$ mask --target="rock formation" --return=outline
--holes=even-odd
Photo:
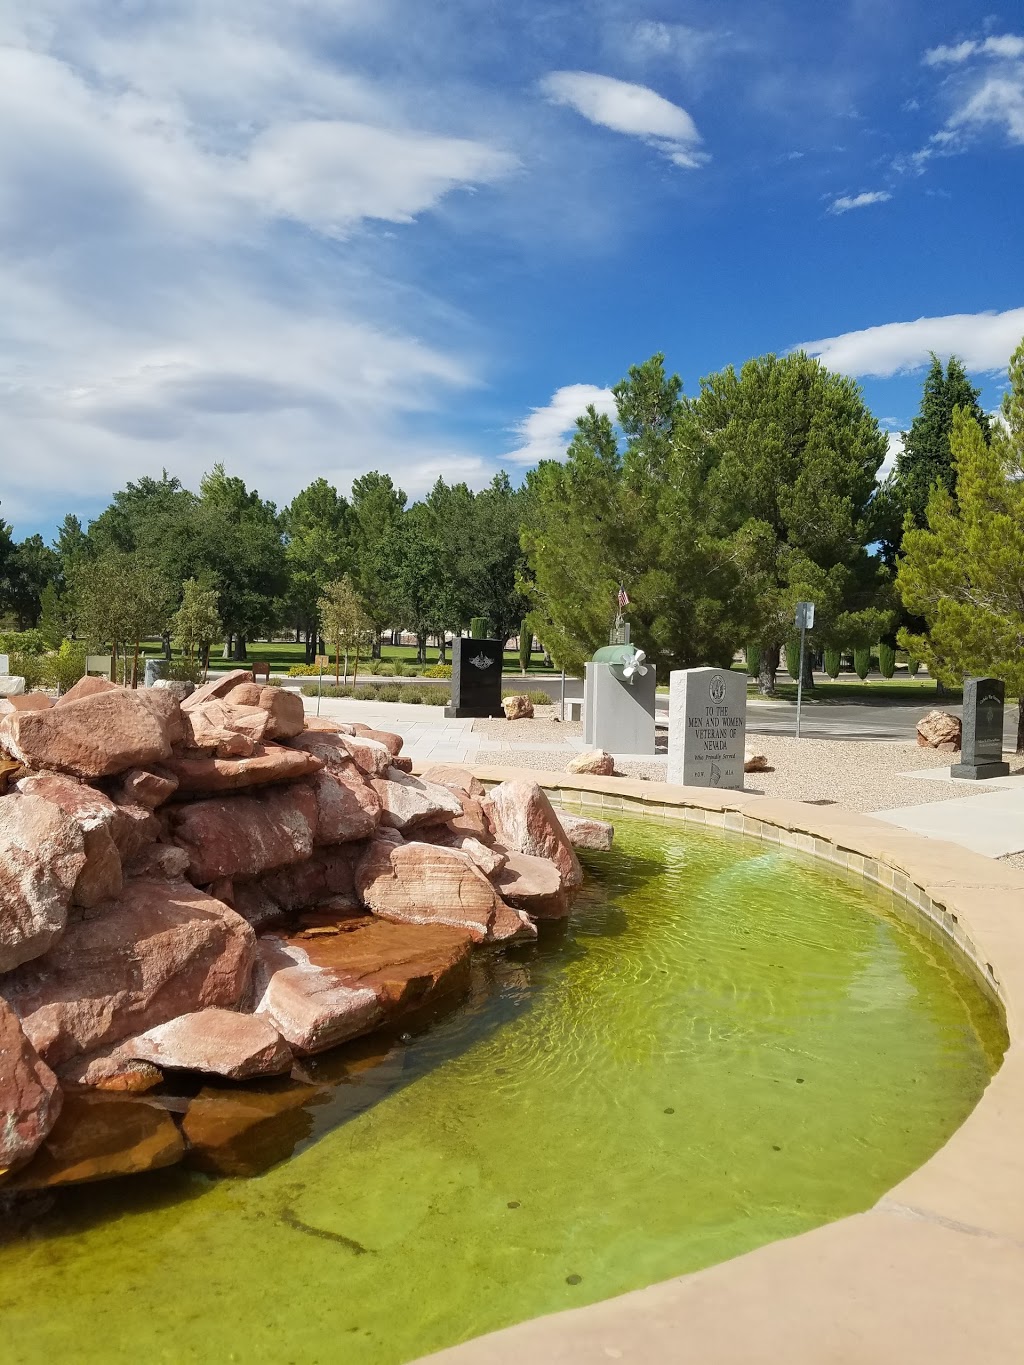
[[[310,1087],[295,1058],[318,1053],[427,1009],[443,1008],[468,992],[472,946],[536,938],[538,920],[565,917],[583,875],[573,847],[609,848],[611,826],[558,814],[533,782],[505,782],[488,793],[467,770],[442,765],[413,777],[399,735],[303,716],[301,698],[235,669],[180,700],[168,689],[131,690],[85,678],[52,706],[8,711],[0,719],[0,1190],[34,1189],[168,1165],[195,1151],[202,1169],[235,1170],[238,1154],[217,1158],[216,1137],[262,1125],[269,1134],[294,1127],[292,1093]],[[237,1091],[231,1083],[280,1076],[281,1095]],[[184,1072],[214,1078],[212,1089],[175,1091],[173,1077]],[[231,1110],[218,1117],[218,1094]]]

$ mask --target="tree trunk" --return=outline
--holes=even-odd
[[[813,689],[815,685],[813,674],[813,669],[814,657],[810,647],[805,649],[802,672],[803,672],[803,686],[804,690]]]
[[[234,638],[232,655],[230,657],[236,661],[247,661],[247,650],[245,637],[237,634]]]
[[[438,664],[442,665],[447,662],[446,655],[446,650],[447,644],[445,631],[442,631],[438,637]]]
[[[382,631],[375,631],[371,649],[371,658],[378,659],[381,657],[381,651]]]
[[[1024,694],[1018,700],[1018,718],[1016,748],[1016,754],[1024,754]]]
[[[228,660],[232,658],[233,634],[227,633],[223,649],[222,657],[224,660]]]
[[[779,647],[775,645],[762,648],[760,652],[759,669],[757,681],[758,692],[765,696],[774,696],[776,692],[776,677],[779,660]]]
[[[340,670],[340,648],[336,643],[335,652],[335,685],[340,686],[340,678],[339,674]],[[346,672],[347,670],[347,662],[346,664]]]
[[[131,687],[136,690],[138,686],[138,670],[139,648],[139,642],[136,641],[134,647],[134,653],[133,657]]]
[[[355,687],[358,673],[359,655],[359,644],[357,639],[353,664],[353,675],[352,680],[353,690]]]
[[[416,659],[418,664],[425,665],[427,661],[427,638],[422,632],[417,632],[417,652]]]
[[[307,628],[305,632],[305,641],[304,660],[307,665],[312,664],[315,659],[316,651],[314,645],[314,639],[313,632]]]
[[[171,653],[171,637],[169,632],[164,632],[162,636],[162,642],[164,658],[170,660],[172,656]]]

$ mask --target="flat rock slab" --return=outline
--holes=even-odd
[[[66,1095],[59,1119],[28,1167],[1,1189],[44,1189],[153,1170],[175,1164],[184,1156],[184,1141],[170,1114],[158,1105],[138,1097],[73,1093]]]
[[[296,784],[251,796],[216,798],[173,807],[172,817],[175,842],[188,852],[190,859],[188,876],[197,885],[207,885],[220,877],[251,876],[307,860],[312,852],[318,816],[316,795],[308,784]]]
[[[14,792],[0,797],[0,972],[8,972],[47,951],[64,930],[73,890],[86,863],[83,833],[74,820],[55,805],[41,797]]]
[[[257,745],[250,757],[230,758],[174,756],[161,764],[161,770],[177,781],[179,795],[208,795],[254,787],[300,780],[318,772],[323,763],[314,755],[275,744]]]
[[[386,777],[370,779],[382,804],[382,824],[402,832],[421,824],[440,821],[463,814],[462,803],[456,794],[443,785],[405,774],[390,766]]]
[[[210,1006],[235,1007],[248,988],[255,956],[255,939],[251,927],[228,907],[185,882],[141,878],[128,881],[122,895],[97,918],[71,922],[61,941],[46,954],[5,977],[3,991],[21,1019],[26,1036],[48,1064],[55,1066],[186,1013]]]
[[[258,1174],[291,1155],[299,1143],[312,1136],[313,1119],[306,1109],[329,1095],[328,1089],[296,1082],[281,1082],[259,1090],[203,1088],[190,1104],[183,1122],[183,1132],[188,1144],[187,1164],[207,1173],[233,1177],[246,1177]]]
[[[279,1075],[291,1069],[292,1061],[291,1050],[266,1016],[242,1013],[214,1007],[177,1017],[124,1042],[121,1046],[126,1053],[165,1069],[178,1069],[210,1073],[241,1080],[259,1076]]]
[[[354,766],[349,771],[333,768],[325,769],[316,775],[312,784],[316,796],[317,814],[315,842],[320,845],[328,845],[367,838],[376,830],[381,818],[381,803],[376,793]]]
[[[177,708],[177,702],[167,695],[165,712],[146,693],[117,688],[72,700],[44,711],[17,712],[0,717],[0,746],[31,768],[55,770],[90,779],[112,776],[128,769],[169,758],[175,737],[175,721],[169,707]],[[180,714],[176,722],[180,732]]]
[[[258,942],[261,960],[257,978],[259,997],[257,1011],[267,1013],[276,1028],[299,1053],[321,1052],[439,998],[463,994],[469,987],[472,938],[468,932],[440,925],[421,927],[389,923],[367,916],[343,923],[336,935],[312,938],[267,935]]]
[[[546,859],[507,850],[505,863],[492,877],[494,884],[503,899],[535,918],[554,919],[564,918],[570,913],[571,899],[557,867]]]
[[[558,808],[555,813],[559,823],[573,847],[601,851],[608,851],[613,847],[614,828],[611,823],[591,817],[586,817]]]

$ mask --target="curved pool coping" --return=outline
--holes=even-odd
[[[1002,1064],[969,1117],[939,1151],[868,1210],[710,1267],[583,1307],[529,1320],[423,1358],[455,1365],[584,1365],[612,1360],[727,1365],[954,1365],[1024,1361],[1024,1161],[1024,872],[950,843],[926,838],[841,807],[634,780],[476,765],[467,765],[484,784],[523,779],[540,782],[555,804],[688,821],[768,840],[826,860],[890,889],[914,908],[1001,1004],[1010,1040]]]

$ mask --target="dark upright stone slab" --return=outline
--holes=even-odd
[[[951,776],[973,779],[980,779],[1005,776],[1009,773],[1009,765],[1002,761],[1003,723],[1005,685],[1002,680],[991,678],[967,678],[964,685],[961,762],[951,767]]]
[[[444,709],[447,718],[504,716],[501,703],[502,673],[504,642],[495,640],[486,640],[460,637],[453,640],[451,704]]]

